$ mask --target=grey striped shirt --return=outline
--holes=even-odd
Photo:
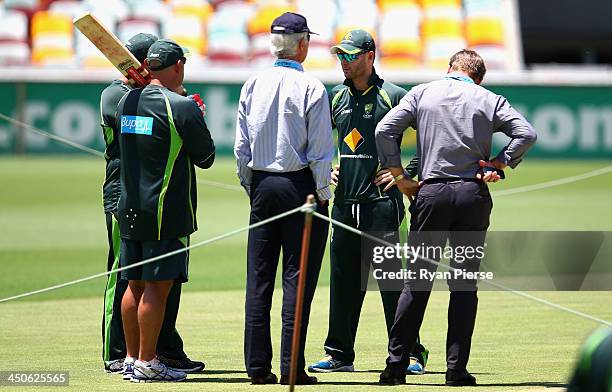
[[[532,126],[508,102],[504,97],[496,94],[457,75],[450,75],[444,79],[416,86],[379,122],[376,131],[376,141],[380,162],[383,167],[401,167],[399,142],[405,129],[412,127],[417,130],[417,156],[421,157],[418,171],[420,180],[436,178],[474,178],[479,168],[478,160],[489,160],[491,156],[492,134],[496,132],[502,132],[512,139],[497,155],[497,159],[513,168],[518,165],[527,151],[536,142],[536,133]]]
[[[288,60],[282,60],[283,66],[274,66],[247,80],[242,89],[239,103],[234,150],[237,161],[237,172],[242,186],[250,193],[252,170],[275,172],[291,172],[310,167],[316,184],[319,199],[326,200],[331,199],[331,192],[329,188],[331,165],[334,153],[328,95],[322,82],[304,73],[300,63]]]

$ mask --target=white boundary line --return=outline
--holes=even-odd
[[[492,196],[499,197],[551,188],[557,186],[569,184],[612,172],[612,165],[577,175],[549,181],[542,183],[496,191],[491,192]],[[31,131],[86,152],[100,157],[104,157],[104,153],[61,137],[39,129],[0,113],[0,118],[25,128]],[[231,191],[243,191],[243,188],[237,185],[230,184],[209,180],[201,179],[197,179],[197,183],[212,186]]]
[[[496,197],[501,197],[515,194],[541,190],[563,185],[569,184],[612,172],[612,166],[608,166],[603,168],[598,169],[588,172],[564,178],[548,181],[543,183],[530,185],[491,192],[492,195]]]
[[[521,291],[516,290],[495,282],[487,280],[479,280],[482,282],[522,297],[571,314],[608,326],[612,326],[612,322],[592,316],[588,314],[557,304]],[[395,245],[369,234],[338,221],[335,220],[317,212],[313,212],[314,216],[327,221],[339,227],[371,240],[387,246],[395,247]],[[450,271],[457,270],[450,266],[422,256],[417,255],[419,259],[423,260],[430,264],[441,267]],[[415,255],[411,252],[410,252],[413,256]]]

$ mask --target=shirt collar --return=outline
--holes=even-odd
[[[274,63],[275,68],[276,67],[282,67],[291,68],[299,71],[302,72],[304,71],[303,66],[298,62],[293,60],[287,59],[277,59]]]
[[[376,72],[375,68],[373,66],[372,71],[372,72],[369,79],[368,80],[368,86],[378,85],[382,80],[378,75]],[[356,91],[354,84],[352,79],[345,79],[343,84],[349,87],[352,91]]]
[[[449,79],[461,81],[468,83],[475,84],[474,80],[467,76],[463,74],[459,73],[449,73],[451,74],[447,74],[444,78],[445,79],[450,80]]]

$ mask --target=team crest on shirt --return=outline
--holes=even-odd
[[[343,139],[344,141],[354,154],[358,148],[360,146],[363,144],[364,140],[357,128],[353,128],[353,130],[347,134],[345,138]]]
[[[373,104],[371,103],[369,103],[364,106],[364,113],[363,118],[366,119],[371,119],[372,117]]]

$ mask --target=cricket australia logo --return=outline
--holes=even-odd
[[[343,140],[353,153],[363,144],[364,140],[357,128],[353,128],[353,130],[347,134],[345,138]]]
[[[372,117],[373,104],[371,103],[364,105],[364,113],[363,118],[366,119],[371,119]]]

